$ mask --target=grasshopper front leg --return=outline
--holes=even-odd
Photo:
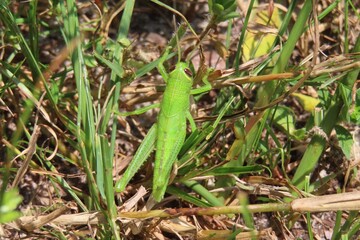
[[[204,85],[198,88],[194,89],[193,89],[190,91],[191,95],[195,95],[210,91],[212,88],[212,86],[208,80],[208,77],[212,69],[210,69],[206,67],[206,72],[203,74],[205,74],[201,79],[204,84]]]

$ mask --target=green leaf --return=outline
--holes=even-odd
[[[300,128],[302,129],[298,129],[293,132],[292,135],[294,137],[298,140],[301,140],[305,138],[307,132],[305,128]]]
[[[166,192],[172,195],[174,195],[182,199],[199,207],[211,207],[212,205],[193,196],[192,196],[185,192],[177,188],[172,186],[168,186]]]
[[[276,110],[274,117],[274,122],[278,128],[279,127],[282,130],[286,132],[290,135],[291,135],[294,133],[295,129],[295,115],[292,109],[287,107],[281,106],[279,106]]]
[[[85,54],[84,55],[84,59],[86,66],[93,68],[98,66],[98,64],[94,56],[93,55]]]
[[[17,211],[13,211],[11,212],[1,213],[0,220],[0,224],[7,223],[13,221],[17,219],[21,216],[21,213]]]
[[[237,6],[235,0],[210,0],[208,1],[211,12],[213,14],[213,18],[217,23],[228,20],[232,18],[239,17],[239,15],[236,11]]]
[[[221,4],[217,4],[217,3],[213,5],[213,9],[212,9],[215,15],[220,15],[223,10],[224,12],[224,9],[222,5]]]
[[[22,197],[17,193],[19,192],[15,189],[10,189],[10,190],[4,193],[2,201],[0,208],[0,224],[3,223],[9,222],[14,220],[21,216],[20,212],[16,210],[17,206],[22,202]]]
[[[264,170],[264,168],[262,166],[258,165],[253,165],[251,166],[232,167],[219,167],[205,173],[204,176],[221,176],[231,174],[237,174],[235,175],[241,174],[259,172]]]
[[[50,89],[52,96],[53,94],[53,97],[55,104],[58,104],[60,94],[59,87],[56,82],[56,80],[55,82],[52,78],[51,81],[52,84]]]
[[[272,28],[279,29],[282,23],[282,18],[281,13],[282,11],[275,7],[271,15],[269,11],[265,9],[258,8],[257,10],[253,9],[250,16],[250,21],[254,23],[258,26],[257,29],[251,30],[252,31],[247,30],[245,35],[244,44],[242,45],[243,53],[243,57],[245,62],[252,59],[262,56],[269,53],[272,49],[275,41],[277,36],[261,29]],[[256,6],[257,2],[253,5]]]
[[[94,56],[100,61],[104,64],[108,66],[118,77],[122,78],[124,73],[123,69],[117,65],[110,61],[105,58],[96,52],[94,52]]]
[[[351,150],[353,143],[353,139],[351,134],[348,130],[343,127],[339,125],[336,125],[335,128],[337,135],[337,136],[339,143],[340,146],[347,159],[350,159]]]
[[[356,94],[355,103],[355,107],[353,111],[350,116],[350,118],[351,122],[356,123],[354,124],[360,125],[360,89],[358,89]]]
[[[220,22],[229,20],[240,16],[237,12],[233,12],[229,13],[225,15],[220,18],[219,19],[218,21]]]

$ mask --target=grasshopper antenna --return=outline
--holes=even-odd
[[[173,17],[173,21],[175,33],[176,44],[177,48],[178,56],[178,62],[182,61],[181,60],[181,50],[179,37],[177,32],[178,32],[177,24],[176,23],[176,18],[174,14]]]

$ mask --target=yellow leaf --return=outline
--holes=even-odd
[[[319,99],[315,98],[299,93],[292,93],[291,95],[297,99],[304,109],[305,111],[312,112],[318,104],[320,101]]]
[[[266,8],[258,9],[255,12],[252,16],[248,26],[243,47],[243,61],[246,62],[252,59],[259,57],[268,53],[274,42],[280,26],[282,20],[279,9],[275,5],[273,11],[269,11],[269,4]]]

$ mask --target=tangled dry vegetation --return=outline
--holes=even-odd
[[[360,160],[360,93],[358,89],[360,65],[359,57],[360,5],[358,1],[261,1],[252,6],[253,1],[232,0],[166,1],[64,1],[31,0],[27,1],[1,1],[0,6],[0,141],[0,239],[287,239],[355,239],[359,237],[360,219],[358,215],[360,201],[358,165]],[[124,173],[149,129],[156,122],[158,111],[147,106],[159,102],[166,85],[156,70],[157,61],[170,44],[174,53],[165,64],[169,70],[179,58],[189,60],[195,88],[203,85],[201,79],[207,73],[212,90],[191,98],[191,113],[199,130],[187,129],[188,137],[178,156],[179,161],[173,170],[165,198],[157,203],[152,197],[153,155],[140,167],[123,192],[116,192],[114,186]]]

